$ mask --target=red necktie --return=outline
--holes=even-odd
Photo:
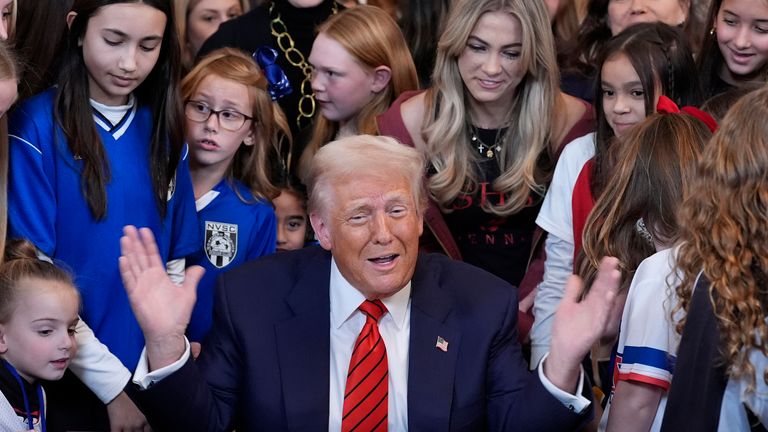
[[[385,344],[379,332],[378,321],[387,310],[380,300],[370,301],[366,300],[358,307],[366,316],[366,321],[357,339],[351,356],[344,397],[342,425],[342,432],[361,431],[387,431],[388,402],[388,364]]]

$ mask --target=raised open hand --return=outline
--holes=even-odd
[[[595,342],[602,337],[611,326],[611,317],[615,318],[615,305],[620,281],[619,262],[616,258],[606,257],[601,260],[598,270],[598,274],[588,294],[583,300],[579,301],[579,297],[583,289],[583,283],[578,276],[571,276],[567,283],[564,296],[555,315],[552,331],[552,340],[550,348],[550,354],[545,363],[545,373],[552,383],[564,390],[571,391],[576,388],[576,382],[581,362]]]
[[[187,269],[183,285],[177,285],[172,282],[167,274],[151,230],[144,228],[138,230],[132,226],[126,226],[120,242],[122,255],[119,259],[119,266],[124,285],[130,301],[133,312],[144,334],[150,369],[158,369],[179,359],[185,350],[184,335],[196,298],[196,287],[204,272],[203,268],[195,265]]]

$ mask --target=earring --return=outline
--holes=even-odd
[[[709,34],[712,36],[716,35],[716,28],[717,27],[713,26],[710,31]]]

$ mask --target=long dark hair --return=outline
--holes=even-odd
[[[608,7],[611,0],[590,0],[588,4],[586,14],[578,34],[575,51],[570,56],[571,62],[570,66],[578,69],[589,76],[594,72],[594,67],[599,64],[597,60],[606,42],[613,36],[608,23]],[[701,31],[702,25],[694,10],[694,4],[697,0],[689,0],[686,21],[681,26],[688,40],[695,49],[700,45],[698,35]]]
[[[45,2],[45,7],[41,7],[39,0],[17,0],[18,12],[13,46],[24,67],[19,83],[19,99],[21,100],[38,93],[50,87],[54,84],[58,70],[58,63],[64,47],[67,31],[66,22],[63,18],[71,8],[73,0],[49,0]]]
[[[405,39],[410,49],[417,71],[421,86],[428,87],[431,82],[431,75],[434,68],[438,41],[441,35],[449,9],[450,0],[400,0],[399,5],[401,12],[401,16],[398,22],[402,30]]]
[[[620,54],[625,55],[637,73],[644,88],[646,116],[655,111],[656,89],[658,84],[662,94],[667,96],[679,105],[699,105],[700,89],[696,78],[694,61],[690,47],[682,32],[677,28],[659,22],[637,24],[628,28],[608,42],[599,56],[595,86],[596,91],[594,101],[598,121],[595,142],[595,160],[590,187],[594,198],[598,198],[610,176],[610,155],[608,150],[616,136],[605,118],[602,96],[602,65]]]
[[[703,38],[702,49],[697,58],[697,71],[700,78],[703,89],[707,98],[714,96],[721,90],[717,84],[719,74],[725,63],[723,56],[718,43],[716,32],[712,31],[713,27],[709,27],[702,30]],[[707,20],[710,26],[714,26],[719,11],[724,0],[712,0]],[[768,69],[768,65],[763,65],[763,70]]]
[[[66,137],[72,153],[82,158],[83,167],[81,176],[82,190],[93,216],[98,220],[106,216],[106,185],[110,179],[110,169],[101,140],[92,118],[92,110],[89,102],[88,75],[80,42],[84,36],[89,19],[98,12],[100,8],[119,3],[142,3],[164,12],[167,19],[158,60],[151,72],[134,92],[138,103],[150,107],[155,122],[152,129],[149,168],[158,209],[161,214],[165,213],[169,185],[180,157],[183,141],[183,113],[178,95],[178,88],[180,69],[180,52],[170,0],[76,0],[71,10],[77,14],[71,24],[63,56],[55,99],[54,114]]]

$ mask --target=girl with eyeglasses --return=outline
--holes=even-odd
[[[198,214],[201,246],[198,252],[189,258],[188,263],[202,266],[207,270],[198,286],[197,301],[186,333],[193,345],[193,354],[198,353],[199,344],[210,328],[212,315],[214,286],[217,275],[249,260],[275,252],[277,227],[275,213],[269,200],[275,198],[280,191],[271,183],[267,157],[286,140],[290,146],[290,128],[282,111],[270,96],[267,80],[253,60],[239,50],[228,48],[222,48],[211,53],[201,60],[182,81],[181,91],[184,102],[186,140],[190,148],[190,169]]]

